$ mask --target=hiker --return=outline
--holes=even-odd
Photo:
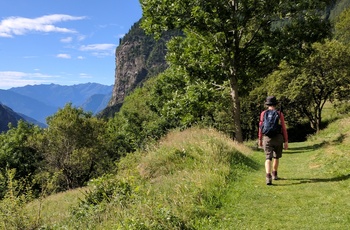
[[[278,102],[275,96],[268,96],[266,99],[265,105],[268,106],[267,110],[262,111],[260,115],[259,128],[258,139],[259,137],[259,146],[263,148],[266,155],[265,167],[266,173],[266,185],[272,185],[272,179],[277,180],[278,178],[277,173],[279,164],[279,160],[282,156],[283,147],[288,150],[288,136],[283,113],[277,110],[276,106]],[[273,157],[272,170],[272,175],[271,172],[271,165],[272,159]],[[268,122],[272,122],[269,125]]]

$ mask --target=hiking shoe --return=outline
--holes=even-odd
[[[272,185],[272,177],[270,176],[271,177],[266,177],[266,185]]]
[[[279,179],[277,175],[277,171],[273,171],[272,174],[272,179],[274,180],[278,180]]]

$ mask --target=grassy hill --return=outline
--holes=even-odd
[[[273,186],[265,186],[264,157],[262,150],[253,150],[253,144],[239,145],[214,130],[193,128],[185,131],[174,131],[158,143],[154,144],[144,151],[132,154],[126,157],[116,166],[117,176],[109,175],[91,182],[89,186],[81,190],[75,190],[50,196],[33,202],[23,208],[18,198],[10,197],[1,202],[0,208],[3,213],[0,217],[0,227],[7,229],[19,229],[19,224],[26,229],[56,229],[281,229],[346,229],[350,222],[348,212],[350,205],[348,198],[350,186],[350,118],[342,118],[331,123],[317,135],[310,136],[306,142],[290,143],[290,149],[285,152],[281,161],[279,173],[281,180],[275,181]]]

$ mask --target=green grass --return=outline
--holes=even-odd
[[[40,220],[41,223],[50,224],[51,226],[55,224],[65,220],[70,217],[70,210],[72,206],[78,203],[79,199],[83,199],[86,188],[82,188],[80,189],[76,189],[65,192],[55,194],[43,199],[36,200],[30,204],[28,212],[32,213],[32,216]]]
[[[80,214],[74,216],[71,211],[76,208],[82,193],[78,191],[72,191],[46,198],[42,203],[41,224],[49,229],[199,229],[209,230],[254,229],[347,229],[350,224],[349,208],[350,180],[350,118],[344,118],[331,122],[327,128],[316,135],[310,136],[306,142],[289,144],[289,150],[285,151],[280,161],[279,175],[281,179],[274,182],[272,186],[265,185],[264,154],[261,149],[252,151],[247,145],[253,146],[252,142],[246,145],[238,145],[220,134],[212,130],[192,129],[181,132],[177,131],[173,132],[147,151],[129,155],[118,164],[118,176],[113,178],[96,180],[95,185],[101,183],[89,196],[97,199],[99,194],[107,194],[111,188],[114,192],[108,202],[103,201],[97,205],[81,206],[75,213]],[[29,209],[35,216],[38,211],[38,203],[31,203]]]
[[[263,151],[255,151],[252,158],[260,163],[260,169],[254,172],[249,173],[242,177],[240,181],[232,183],[225,199],[225,206],[217,214],[217,222],[206,229],[347,229],[350,224],[350,217],[349,213],[350,205],[349,197],[350,193],[350,142],[349,129],[350,119],[344,119],[335,122],[326,129],[306,142],[300,143],[291,143],[288,149],[284,154],[280,161],[279,175],[282,180],[274,181],[273,186],[265,186],[265,175],[263,166],[264,156]]]

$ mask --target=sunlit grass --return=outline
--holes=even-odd
[[[256,151],[252,157],[261,163],[261,170],[250,173],[241,178],[241,180],[231,184],[232,186],[225,198],[225,206],[218,212],[219,220],[213,225],[209,225],[206,229],[346,229],[350,222],[350,218],[347,211],[350,207],[347,196],[350,188],[350,173],[349,169],[350,161],[350,118],[337,120],[329,125],[326,129],[315,135],[309,137],[308,142],[290,143],[290,149],[286,151],[280,161],[279,173],[281,180],[273,182],[274,186],[265,186],[264,163],[264,154],[260,151]]]
[[[82,188],[80,189],[76,189],[56,194],[40,199],[34,201],[30,203],[27,207],[28,212],[41,223],[48,223],[53,224],[57,222],[58,223],[67,219],[70,215],[70,208],[78,203],[79,199],[83,198],[86,188]]]
[[[118,175],[109,179],[111,184],[121,180],[124,185],[130,186],[130,195],[125,196],[125,202],[115,194],[108,203],[104,202],[96,206],[81,207],[77,210],[78,197],[82,198],[79,191],[48,197],[42,203],[42,212],[47,213],[42,218],[42,223],[46,226],[52,226],[71,229],[81,228],[92,229],[195,229],[206,224],[223,205],[222,198],[226,193],[230,182],[237,179],[257,166],[249,157],[253,150],[245,146],[234,142],[225,136],[214,130],[195,128],[182,131],[174,131],[162,139],[155,145],[149,146],[147,151],[130,154],[118,163]],[[38,209],[39,203],[31,204],[33,211]],[[102,179],[100,183],[109,183],[106,179]]]
[[[256,149],[255,141],[241,146],[215,130],[195,128],[183,131],[173,131],[158,143],[148,147],[147,151],[130,154],[117,164],[118,174],[110,179],[112,183],[120,181],[129,186],[131,193],[124,199],[116,197],[109,202],[77,210],[81,214],[73,216],[72,211],[76,207],[80,198],[84,198],[81,191],[77,190],[59,194],[45,198],[41,204],[41,225],[54,229],[201,229],[340,229],[345,229],[350,224],[348,194],[350,190],[350,118],[342,118],[334,121],[317,134],[308,137],[307,142],[290,143],[290,149],[285,151],[280,161],[279,175],[282,180],[275,181],[273,186],[265,186],[264,155],[262,149]],[[29,208],[34,215],[38,215],[39,201],[30,204]]]

